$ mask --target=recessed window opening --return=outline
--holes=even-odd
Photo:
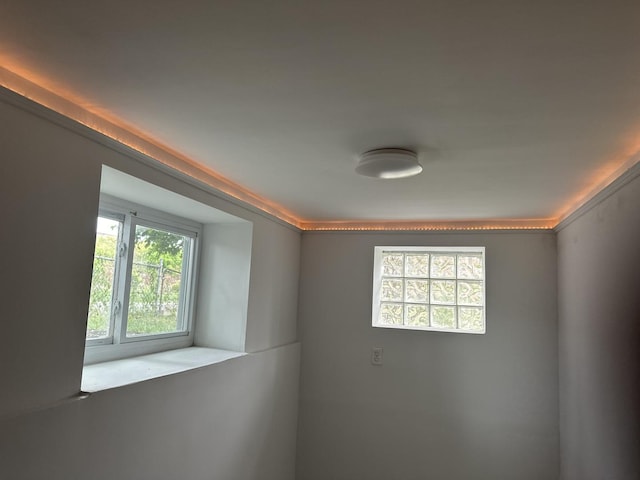
[[[174,184],[175,190],[169,190],[107,166],[103,164],[100,188],[100,200],[96,224],[96,237],[86,333],[84,366],[195,346],[238,352],[244,351],[253,231],[253,222],[184,195],[190,190],[186,185]]]
[[[443,331],[461,333],[485,333],[485,286],[484,247],[414,247],[376,246],[374,264],[373,307],[372,324],[375,327]]]

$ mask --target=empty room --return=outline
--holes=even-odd
[[[154,0],[102,2],[7,0],[0,4],[0,186],[3,342],[0,351],[0,480],[638,480],[640,473],[640,3],[629,1],[284,1]]]

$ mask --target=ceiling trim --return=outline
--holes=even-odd
[[[629,155],[611,169],[605,179],[598,182],[585,193],[577,194],[560,213],[552,218],[530,219],[495,219],[460,221],[359,221],[317,221],[301,218],[286,208],[230,180],[214,170],[164,144],[138,128],[128,124],[112,114],[71,93],[63,90],[52,82],[0,57],[1,62],[10,67],[0,66],[0,86],[32,102],[35,106],[52,111],[112,141],[111,147],[124,149],[152,162],[174,176],[194,180],[220,193],[225,197],[302,231],[438,231],[537,230],[557,229],[590,205],[605,190],[634,167],[639,167],[640,154]]]
[[[600,190],[559,222],[553,229],[557,232],[565,228],[582,216],[597,206],[626,185],[640,176],[640,161],[636,161],[632,166],[627,169],[610,183]],[[640,153],[636,156],[640,157]]]
[[[486,230],[527,230],[552,229],[555,225],[555,219],[526,219],[522,220],[516,219],[510,220],[497,219],[493,220],[445,221],[372,221],[341,221],[307,222],[301,223],[301,229],[305,231],[463,231]]]
[[[636,138],[627,149],[618,155],[611,161],[601,166],[592,176],[591,180],[585,188],[572,196],[554,216],[557,220],[556,227],[573,217],[585,207],[589,209],[588,205],[592,204],[594,200],[599,203],[602,192],[606,191],[615,184],[629,175],[640,162],[640,138]]]
[[[116,117],[91,106],[89,102],[83,101],[76,96],[59,94],[24,77],[0,65],[0,86],[74,121],[160,163],[201,182],[227,195],[256,208],[293,226],[298,227],[300,220],[283,206],[262,197],[223,176],[217,172],[159,142],[135,127],[127,124]]]

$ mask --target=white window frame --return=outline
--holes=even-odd
[[[193,345],[195,311],[200,243],[202,232],[202,225],[194,221],[131,202],[104,194],[100,196],[99,216],[109,218],[123,222],[118,248],[123,253],[120,261],[116,262],[110,320],[110,337],[86,340],[85,363],[95,363],[178,348],[185,348]],[[135,231],[137,224],[190,237],[191,241],[185,252],[183,263],[183,278],[178,315],[182,324],[183,330],[175,332],[127,337],[126,332],[128,318],[128,307],[133,256]]]
[[[372,311],[372,326],[378,328],[432,331],[453,333],[482,334],[486,333],[486,264],[485,247],[455,246],[434,247],[430,246],[375,246],[374,252],[373,292]],[[440,254],[449,253],[453,254],[468,253],[480,254],[483,260],[482,279],[477,281],[482,281],[482,322],[483,330],[448,329],[429,326],[386,324],[379,323],[380,307],[383,302],[381,297],[383,274],[382,256],[384,252],[394,252],[403,253],[418,252],[428,254]],[[456,308],[456,325],[458,308],[466,305],[459,305],[456,289],[456,300],[454,304],[448,305]],[[404,310],[405,304],[413,304],[404,300],[391,303],[401,303]],[[460,280],[457,276],[457,264],[456,267],[456,284]],[[403,271],[403,276],[397,278],[406,279]],[[430,301],[426,305],[432,306]]]

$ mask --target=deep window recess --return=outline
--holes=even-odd
[[[193,311],[198,240],[202,227],[194,222],[116,199],[102,200],[97,221],[96,240],[86,338],[87,347],[110,346],[116,348],[120,345],[142,342],[155,342],[175,349],[175,339],[181,341],[181,346],[187,346],[193,330]],[[128,348],[126,356],[136,353],[134,349]]]
[[[375,246],[372,325],[376,327],[439,331],[480,334],[485,333],[485,247],[389,247]]]

